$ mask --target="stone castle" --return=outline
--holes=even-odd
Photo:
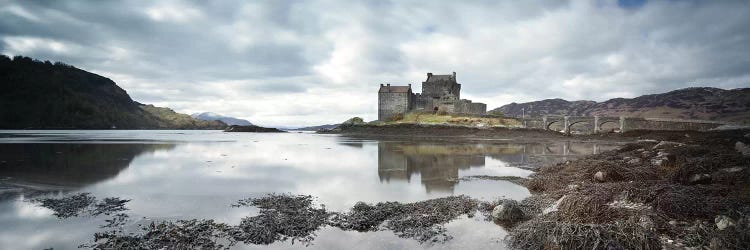
[[[442,111],[451,114],[486,115],[486,104],[482,103],[472,103],[472,101],[464,99],[460,99],[461,84],[457,83],[455,71],[452,75],[434,75],[431,73],[427,73],[427,78],[422,84],[422,93],[412,93],[411,84],[404,86],[394,86],[381,84],[378,93],[378,120],[382,121],[386,121],[395,115],[420,110],[432,112]]]

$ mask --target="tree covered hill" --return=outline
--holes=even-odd
[[[176,113],[170,109],[141,104],[132,100],[128,94],[113,81],[105,77],[82,70],[60,62],[52,63],[48,61],[44,62],[21,56],[9,57],[0,54],[0,129],[108,129],[114,127],[118,129],[223,129],[227,125],[219,121],[203,121],[194,119],[188,115]]]

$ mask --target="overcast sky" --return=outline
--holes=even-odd
[[[112,79],[138,101],[172,108],[183,113],[210,111],[241,118],[263,125],[314,125],[339,122],[356,115],[372,121],[377,115],[377,90],[380,83],[411,84],[419,91],[427,73],[448,74],[455,71],[462,86],[462,97],[486,103],[490,109],[509,103],[551,98],[604,100],[615,97],[629,97],[693,86],[734,88],[750,86],[750,1],[511,1],[235,1],[0,1],[0,52],[7,55],[24,55],[42,60],[61,61]]]

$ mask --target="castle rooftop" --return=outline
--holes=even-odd
[[[381,84],[379,91],[379,92],[383,92],[402,93],[406,93],[410,91],[411,87],[411,85],[405,86],[391,86],[390,84],[386,85]]]

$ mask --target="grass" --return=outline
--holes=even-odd
[[[403,115],[403,118],[395,121],[388,122],[387,124],[396,124],[400,123],[417,124],[433,124],[456,125],[468,126],[485,127],[504,127],[521,126],[520,122],[514,119],[499,117],[484,117],[463,115],[447,114],[441,114],[418,112],[411,112]]]

